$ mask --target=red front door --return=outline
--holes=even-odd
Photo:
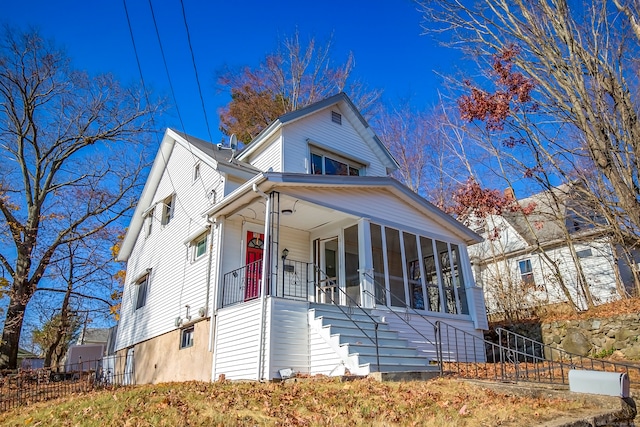
[[[259,297],[261,274],[262,276],[262,265],[264,241],[264,235],[259,233],[248,231],[246,241],[246,268],[245,301]]]

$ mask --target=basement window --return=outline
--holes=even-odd
[[[182,330],[181,333],[181,338],[180,349],[192,347],[194,343],[194,327],[192,326],[190,327]]]

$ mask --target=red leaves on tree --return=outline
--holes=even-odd
[[[468,178],[466,182],[458,186],[454,192],[453,197],[454,205],[452,213],[459,216],[472,214],[476,217],[480,218],[484,218],[490,215],[501,215],[505,212],[521,212],[525,215],[530,215],[536,208],[536,203],[531,203],[525,206],[520,205],[510,192],[504,193],[494,189],[484,189],[480,185],[474,178]]]
[[[519,107],[511,104],[524,104],[531,101],[531,92],[535,86],[532,80],[527,78],[521,73],[512,71],[514,57],[520,52],[516,45],[512,45],[505,48],[498,54],[494,55],[491,74],[496,77],[496,86],[500,88],[493,93],[472,86],[471,82],[467,81],[464,83],[471,88],[471,95],[462,95],[458,102],[461,118],[469,122],[476,120],[484,121],[488,130],[495,131],[504,129],[504,123],[512,109],[517,111]]]

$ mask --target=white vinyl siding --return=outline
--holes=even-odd
[[[595,241],[585,245],[576,245],[576,251],[590,249],[593,255],[585,258],[579,258],[585,276],[593,296],[598,303],[607,302],[616,298],[616,282],[615,265],[610,245],[603,241]],[[479,273],[476,269],[476,281],[483,286],[488,312],[493,313],[499,311],[495,301],[495,294],[500,294],[500,286],[515,286],[520,284],[523,279],[520,263],[525,260],[522,255],[505,260],[499,259],[493,262],[489,259],[488,264],[481,266]],[[530,280],[535,283],[535,287],[529,287],[527,292],[521,292],[521,307],[532,306],[540,304],[552,304],[567,300],[555,279],[555,271],[538,254],[529,254],[526,259],[530,260],[532,271]],[[561,267],[562,277],[572,296],[576,301],[577,277],[577,271],[568,247],[564,246],[546,250],[546,256],[558,263]],[[469,248],[469,253],[479,254],[478,244]],[[507,241],[514,238],[509,232],[500,238]],[[579,303],[584,305],[584,300]]]
[[[359,217],[364,215],[373,222],[397,228],[438,239],[458,244],[464,244],[460,239],[437,223],[409,204],[399,201],[397,197],[388,192],[380,191],[380,189],[342,189],[338,191],[332,189],[314,188],[312,193],[303,188],[287,189],[288,194],[338,210],[347,212]]]
[[[263,171],[271,170],[275,172],[283,172],[282,163],[283,141],[282,137],[273,137],[265,143],[258,152],[251,155],[249,159],[244,160]]]
[[[320,334],[320,333],[313,328],[310,328],[309,337],[310,356],[309,359],[309,373],[312,375],[330,375],[343,366],[342,360],[335,351]]]
[[[341,153],[353,153],[366,164],[366,169],[362,175],[373,176],[386,176],[386,169],[384,165],[371,148],[358,133],[343,114],[342,119],[342,125],[338,126],[332,122],[327,110],[318,114],[303,118],[288,125],[282,131],[283,138],[286,148],[283,152],[284,172],[301,173],[310,173],[310,154],[309,141],[330,152]]]
[[[165,174],[160,182],[153,199],[156,206],[153,232],[148,237],[143,230],[138,235],[127,265],[127,278],[140,277],[148,267],[153,269],[151,280],[144,309],[135,311],[136,297],[135,286],[132,282],[124,288],[116,348],[121,349],[176,329],[175,322],[176,317],[186,318],[185,305],[189,305],[191,316],[197,317],[201,307],[206,309],[207,295],[206,273],[209,255],[204,255],[202,262],[192,263],[192,251],[184,242],[190,235],[207,226],[205,219],[199,214],[210,206],[206,193],[207,189],[212,188],[223,194],[221,176],[205,162],[200,163],[201,179],[205,185],[193,185],[191,169],[187,167],[185,174],[184,165],[193,165],[193,154],[184,146],[176,144],[168,163]],[[160,208],[162,201],[166,199],[168,194],[175,194],[174,207],[177,211],[168,227],[160,227]],[[212,292],[216,288],[212,280],[211,288]],[[214,255],[217,245],[214,240]]]
[[[292,368],[295,372],[309,373],[309,362],[308,311],[308,306],[307,302],[273,298],[269,298],[270,312],[270,326],[269,353],[270,357],[269,372],[269,378],[278,378],[280,369]]]
[[[262,301],[258,299],[246,303],[235,305],[218,311],[216,325],[213,374],[212,380],[217,380],[222,373],[226,379],[236,380],[243,379],[258,379],[258,354],[260,342],[260,318]]]

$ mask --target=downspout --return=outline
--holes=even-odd
[[[222,253],[221,248],[223,244],[224,234],[225,229],[224,225],[224,221],[219,222],[215,217],[213,221],[217,233],[216,240],[218,244],[216,254],[217,281],[217,285],[213,300],[212,309],[210,315],[209,351],[213,352],[212,359],[212,367],[211,371],[212,381],[215,380],[217,357],[217,353],[215,343],[216,338],[217,316],[217,308],[220,289],[222,283],[222,279],[219,272],[221,271],[221,259]],[[212,236],[213,234],[213,228],[212,230]],[[209,309],[207,305],[207,310]]]
[[[265,199],[265,221],[264,240],[266,252],[263,257],[262,273],[262,282],[260,288],[260,328],[258,352],[257,375],[258,380],[262,380],[263,364],[262,352],[263,353],[266,301],[265,284],[267,276],[270,272],[270,256],[271,248],[269,243],[271,238],[269,231],[270,231],[270,220],[271,200],[269,196],[258,188],[256,184],[254,183],[252,188],[254,192],[261,196]]]
[[[213,220],[209,217],[207,217],[207,221],[209,225],[210,232],[209,247],[209,252],[207,269],[206,278],[206,293],[205,312],[203,317],[210,317],[210,323],[213,324],[213,309],[210,313],[209,303],[210,301],[211,279],[211,272],[213,260],[213,253],[214,231],[215,229],[217,232],[217,225],[215,219]],[[209,341],[208,345],[209,351],[213,350],[212,344],[213,342],[212,328],[210,324],[210,330]]]

